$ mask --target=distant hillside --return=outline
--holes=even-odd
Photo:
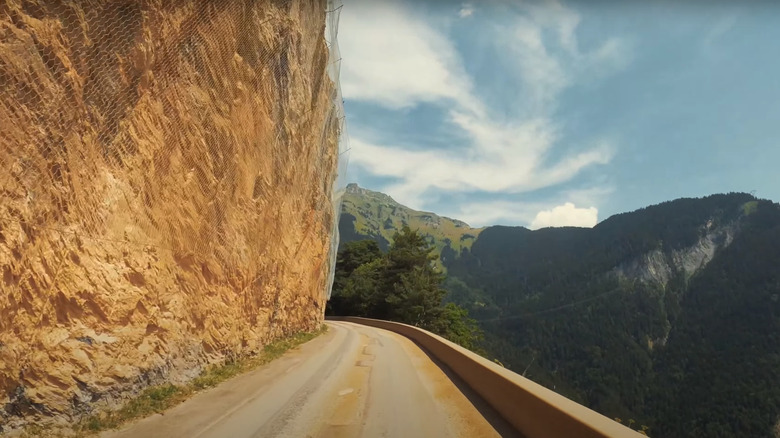
[[[488,334],[485,347],[509,367],[604,414],[650,426],[651,437],[771,437],[780,420],[780,270],[780,205],[744,194],[736,193],[695,199],[681,199],[611,217],[591,229],[575,228],[550,228],[532,231],[519,227],[489,227],[483,231],[471,249],[447,260],[451,300],[469,309]]]
[[[406,224],[427,234],[441,256],[447,275],[448,299],[467,309],[485,331],[484,349],[508,367],[610,417],[649,427],[648,434],[655,437],[780,437],[780,256],[780,205],[742,193],[721,194],[699,198],[675,200],[610,217],[592,228],[549,228],[532,231],[522,227],[495,226],[475,230],[458,221],[408,209],[387,196],[352,185],[345,199],[340,226],[343,241],[372,238],[385,248],[395,230]]]
[[[348,184],[343,200],[339,225],[340,239],[341,244],[357,240],[368,239],[376,240],[382,250],[386,251],[392,241],[392,236],[405,225],[420,232],[435,249],[435,255],[440,255],[447,248],[459,254],[463,248],[469,248],[484,228],[472,228],[464,222],[444,217],[428,212],[416,211],[398,203],[388,195],[362,188],[355,184]]]

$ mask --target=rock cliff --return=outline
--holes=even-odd
[[[619,278],[623,280],[637,280],[647,283],[656,283],[665,288],[671,278],[678,272],[682,273],[686,281],[699,270],[704,268],[713,258],[717,251],[731,244],[738,229],[738,222],[733,222],[723,226],[713,227],[711,223],[702,226],[701,233],[703,234],[695,244],[666,253],[660,249],[656,249],[617,267],[612,272]]]
[[[0,292],[0,419],[7,430],[39,419],[69,420],[102,405],[113,405],[151,383],[192,379],[206,364],[255,351],[274,338],[319,325],[323,317],[332,224],[335,218],[331,200],[337,157],[337,121],[333,106],[334,86],[327,76],[328,52],[324,37],[325,1],[184,0],[92,1],[9,0],[0,3]]]

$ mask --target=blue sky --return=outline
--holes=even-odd
[[[408,206],[463,220],[474,226],[500,224],[529,226],[591,226],[611,215],[671,199],[733,191],[756,191],[757,196],[780,201],[780,4],[756,2],[668,1],[487,1],[464,3],[452,1],[346,0],[340,18],[341,79],[351,145],[348,181],[386,193]]]

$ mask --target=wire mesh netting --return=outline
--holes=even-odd
[[[341,2],[224,0],[126,1],[10,0],[0,4],[0,265],[0,379],[7,403],[31,407],[46,399],[39,409],[66,410],[79,400],[152,369],[166,375],[216,357],[257,348],[272,338],[313,326],[320,320],[332,280],[337,244],[337,220],[349,150],[340,88],[337,31]],[[108,377],[100,362],[117,362],[128,367]],[[74,360],[89,349],[89,362]],[[57,344],[49,338],[52,331],[60,330]]]
[[[327,5],[326,36],[330,57],[328,68],[328,76],[336,86],[334,90],[334,100],[335,106],[333,114],[337,121],[339,134],[338,141],[338,164],[336,180],[334,181],[333,208],[337,212],[337,219],[333,223],[331,234],[332,238],[329,256],[331,261],[328,282],[327,299],[331,296],[339,242],[338,215],[341,211],[341,203],[347,183],[347,170],[349,159],[349,136],[347,130],[346,117],[343,105],[344,101],[339,84],[340,80],[341,55],[338,45],[338,24],[343,4],[342,0],[329,0]]]

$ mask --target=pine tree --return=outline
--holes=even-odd
[[[348,316],[360,316],[397,321],[417,326],[432,331],[469,348],[474,348],[476,340],[481,339],[481,333],[475,321],[469,318],[466,310],[452,303],[444,305],[443,300],[447,292],[441,287],[445,277],[435,268],[433,250],[418,232],[406,227],[396,234],[387,254],[382,255],[376,243],[372,241],[349,242],[338,256],[333,293],[327,309],[329,314]]]

